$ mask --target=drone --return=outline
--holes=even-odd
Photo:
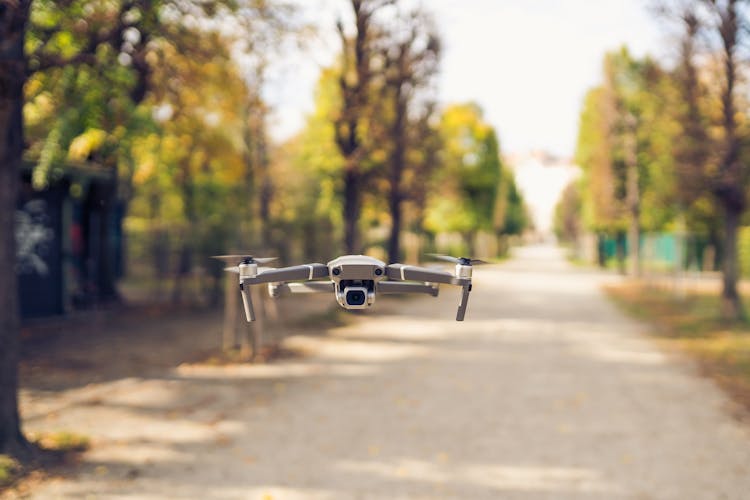
[[[239,286],[247,322],[255,321],[255,315],[249,286],[266,284],[271,297],[275,298],[292,293],[334,293],[338,305],[348,310],[360,310],[372,307],[378,294],[400,294],[407,293],[426,294],[434,297],[438,296],[440,284],[460,286],[462,290],[455,321],[463,321],[472,287],[472,265],[486,263],[477,259],[431,254],[435,259],[455,263],[455,272],[451,273],[440,270],[398,263],[390,264],[369,256],[361,255],[343,255],[325,264],[313,263],[280,268],[261,267],[277,258],[273,257],[254,257],[250,255],[222,255],[215,258],[234,265],[224,269],[239,275]]]

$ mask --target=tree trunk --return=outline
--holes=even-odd
[[[639,175],[637,157],[636,123],[634,116],[628,115],[628,130],[626,136],[627,174],[627,199],[629,222],[628,235],[629,253],[628,251],[629,261],[628,271],[630,276],[635,277],[640,276],[640,225],[639,221],[640,215],[640,206]]]
[[[718,175],[719,183],[713,190],[724,210],[725,218],[724,231],[723,282],[721,312],[724,319],[733,321],[743,318],[744,312],[737,288],[739,275],[737,239],[740,221],[747,203],[744,183],[746,168],[742,162],[742,141],[737,132],[736,110],[739,109],[738,98],[734,94],[738,76],[739,51],[742,44],[741,32],[747,28],[739,13],[740,0],[729,0],[723,4],[713,2],[721,21],[717,29],[722,41],[724,68],[723,75],[725,83],[722,92],[723,115],[722,126],[725,136],[725,149]]]
[[[26,67],[23,49],[26,23],[30,6],[30,0],[0,4],[0,275],[4,276],[0,290],[0,453],[7,453],[22,459],[31,458],[33,449],[22,434],[18,409],[19,316],[18,287],[15,265],[16,259],[15,219],[19,172],[23,148],[23,89]]]
[[[395,113],[395,119],[391,131],[391,139],[394,145],[390,161],[390,179],[389,207],[391,218],[391,227],[388,246],[388,255],[389,263],[399,262],[400,258],[400,237],[402,225],[402,179],[405,167],[406,137],[405,125],[406,121],[407,103],[401,88],[404,82],[397,83],[395,101],[396,106]]]
[[[357,254],[361,252],[360,244],[359,225],[358,227],[361,207],[360,177],[355,167],[346,170],[345,174],[344,203],[344,226],[345,233],[344,237],[345,251],[348,254]]]
[[[471,230],[462,234],[466,248],[467,256],[472,257],[475,255],[476,245],[477,231]]]
[[[744,316],[744,310],[740,298],[737,287],[739,276],[738,247],[738,233],[741,213],[734,210],[727,210],[725,221],[723,272],[722,302],[721,307],[722,317],[727,320],[734,321],[740,319]]]
[[[397,187],[391,186],[392,191],[390,197],[389,204],[391,219],[391,224],[388,248],[388,263],[400,262],[400,238],[402,222],[402,206],[400,194]],[[394,188],[397,192],[393,192]]]
[[[625,231],[618,230],[616,236],[616,252],[618,267],[620,274],[626,274],[626,250],[625,252],[626,235]]]
[[[261,246],[264,251],[270,251],[275,247],[273,235],[273,231],[270,210],[273,194],[273,188],[271,182],[270,176],[267,171],[268,165],[264,165],[263,180],[261,186],[259,211],[261,227]]]
[[[181,175],[179,186],[182,196],[184,208],[184,215],[187,222],[187,228],[181,232],[182,246],[180,250],[175,274],[174,287],[172,297],[172,303],[179,304],[182,300],[182,289],[184,286],[184,279],[189,276],[192,269],[192,265],[195,236],[191,230],[190,226],[196,219],[195,196],[195,189],[189,165],[185,162]],[[189,287],[192,289],[192,282]]]
[[[235,275],[230,273],[225,273],[224,316],[223,324],[222,343],[222,347],[224,351],[228,351],[237,347],[238,343],[237,338],[237,332],[239,316],[239,292],[238,281]]]

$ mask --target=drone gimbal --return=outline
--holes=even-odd
[[[439,284],[448,284],[462,287],[462,293],[455,320],[463,322],[472,286],[472,265],[484,262],[473,259],[434,255],[438,259],[455,263],[455,275],[444,271],[396,263],[387,265],[378,259],[362,255],[348,255],[339,257],[325,264],[314,263],[281,268],[259,268],[259,264],[270,262],[273,258],[257,258],[247,255],[216,256],[225,261],[239,261],[239,265],[225,269],[239,274],[239,283],[247,322],[254,321],[255,317],[249,286],[267,284],[271,297],[277,297],[289,293],[310,293],[333,292],[339,305],[348,310],[364,309],[373,305],[377,294],[417,293],[438,296]]]

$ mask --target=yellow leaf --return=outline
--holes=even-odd
[[[68,159],[75,161],[81,161],[87,159],[91,154],[99,149],[104,143],[107,136],[106,132],[100,129],[90,129],[85,132],[74,139],[71,143],[68,152]]]

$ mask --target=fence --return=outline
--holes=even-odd
[[[643,233],[640,238],[641,268],[644,272],[661,273],[667,273],[684,271],[703,272],[709,272],[718,270],[717,262],[720,262],[721,250],[706,237],[702,235],[686,233]],[[598,253],[602,261],[610,265],[614,265],[618,258],[618,239],[607,235],[600,235],[591,242],[597,246],[597,251],[588,253],[596,257]],[[750,226],[742,229],[740,237],[740,255],[741,265],[744,275],[750,275]],[[619,242],[621,246],[622,258],[627,258],[631,249],[626,235]]]

